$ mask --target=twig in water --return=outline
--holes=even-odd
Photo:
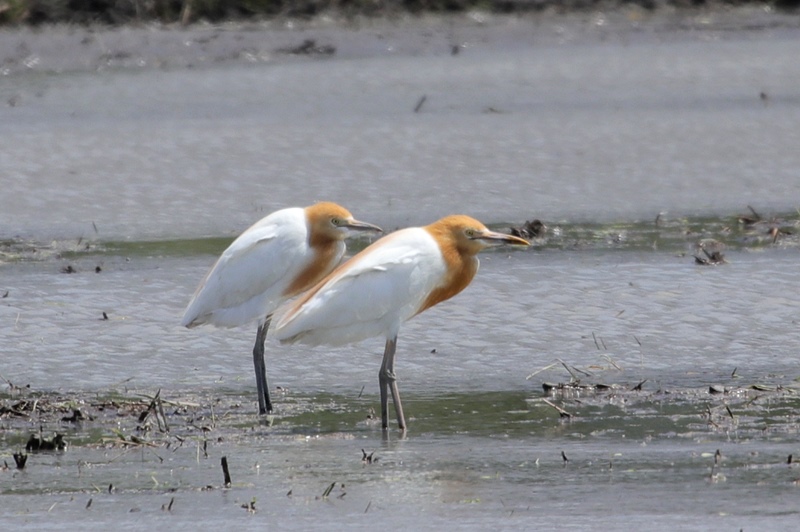
[[[364,515],[365,514],[368,512],[371,505],[371,500],[370,500],[364,511]]]
[[[556,359],[567,369],[574,381],[581,381],[575,374],[575,372],[579,372],[586,376],[591,376],[592,374],[588,372],[581,370],[573,366],[570,366],[560,359]]]
[[[22,453],[14,453],[13,456],[17,469],[21,470],[25,468],[26,462],[29,455]]]
[[[600,347],[596,336],[594,332],[592,332],[592,336],[597,350],[600,350]]]
[[[91,498],[90,498],[87,503],[85,507],[87,510],[91,507],[93,499]]]
[[[593,331],[592,334],[597,350],[601,350],[601,344],[602,346],[602,350],[607,350],[607,348],[603,341],[602,337],[598,337]]]
[[[535,371],[527,376],[525,380],[529,380],[536,375],[542,372],[550,369],[558,364],[558,362],[554,362],[554,363]]]
[[[604,357],[613,367],[619,371],[622,371],[622,368],[615,363],[611,358],[609,355],[603,355],[603,359]]]
[[[373,459],[374,451],[371,453],[367,454],[365,450],[361,448],[362,452],[362,462],[369,464],[373,464],[373,461],[377,461],[377,459]]]
[[[561,456],[565,464],[569,462],[569,460],[565,453],[566,452],[562,450],[561,452]]]
[[[224,476],[224,487],[231,487],[231,479],[230,475],[226,456],[221,457],[221,464]]]
[[[418,113],[421,109],[427,98],[427,95],[423,95],[418,101],[414,109],[414,113]]]
[[[728,405],[725,405],[726,410],[730,417],[735,420],[735,417],[733,413]]]
[[[362,397],[364,389],[365,389],[365,385],[362,385],[362,387],[359,393],[357,398],[360,399]]]
[[[646,383],[648,379],[646,379],[642,381],[634,387],[633,386],[632,391],[642,391],[642,385]]]
[[[572,415],[570,413],[558,406],[546,399],[542,398],[542,401],[557,410],[561,418],[567,417],[565,418],[571,419]]]

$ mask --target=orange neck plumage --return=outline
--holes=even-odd
[[[418,310],[418,314],[429,308],[458,294],[468,286],[478,271],[479,262],[475,255],[478,252],[470,247],[461,245],[455,225],[460,221],[459,217],[448,217],[423,228],[435,239],[439,246],[447,269],[443,282],[430,293]]]

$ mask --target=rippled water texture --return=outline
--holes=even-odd
[[[315,529],[347,528],[464,529],[793,529],[797,521],[798,400],[800,176],[800,32],[790,25],[657,27],[642,23],[609,28],[599,21],[541,19],[354,29],[240,32],[252,61],[193,58],[191,69],[179,48],[156,65],[138,32],[123,33],[132,44],[102,32],[85,42],[127,63],[60,68],[47,56],[0,79],[0,169],[0,374],[3,378],[0,450],[0,522],[40,529],[234,528]],[[426,223],[451,212],[469,213],[500,230],[539,217],[549,230],[531,249],[489,251],[468,290],[407,323],[399,337],[397,367],[410,431],[382,433],[369,415],[376,406],[381,339],[341,348],[280,347],[268,338],[267,366],[277,408],[272,426],[258,420],[250,352],[256,328],[186,330],[178,322],[194,287],[232,237],[268,211],[323,199],[339,201],[361,219],[389,228]],[[70,444],[66,452],[30,453],[25,470],[15,470],[12,456],[39,430],[45,438],[61,432]],[[337,45],[334,57],[288,57],[274,51],[303,37]],[[160,388],[171,431],[143,430],[140,415]],[[195,28],[182,35],[185,48],[211,41],[238,42],[233,30]],[[6,38],[21,55],[35,57],[39,41],[21,34]],[[698,265],[700,241],[724,253],[723,265]],[[223,487],[220,457],[231,463],[232,486]],[[76,423],[61,420],[77,408],[94,419]],[[54,32],[52,40],[69,44],[72,34]],[[573,384],[545,395],[543,384]]]

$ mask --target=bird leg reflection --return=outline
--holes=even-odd
[[[272,407],[267,380],[264,356],[265,344],[268,329],[273,315],[269,314],[266,318],[264,323],[258,327],[257,336],[253,351],[254,365],[255,369],[257,389],[259,405],[259,414],[264,415],[272,412]]]
[[[381,400],[382,429],[388,429],[388,394],[390,390],[394,405],[398,422],[398,426],[400,430],[405,430],[406,425],[395,374],[394,369],[394,362],[397,340],[396,336],[386,341],[384,355],[382,364],[379,374],[379,380]]]

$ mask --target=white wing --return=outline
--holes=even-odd
[[[282,293],[291,281],[291,274],[297,272],[312,256],[308,245],[305,217],[302,209],[284,209],[267,216],[242,233],[222,254],[198,288],[187,308],[182,323],[185,327],[209,323],[226,327],[237,326],[256,319],[262,319],[280,304]]]
[[[440,250],[434,239],[421,228],[410,228],[392,234],[380,240],[349,261],[314,288],[280,319],[275,330],[276,337],[284,343],[300,342],[314,345],[319,344],[339,345],[381,335],[394,336],[401,323],[415,315],[431,290],[441,282],[446,270]]]

